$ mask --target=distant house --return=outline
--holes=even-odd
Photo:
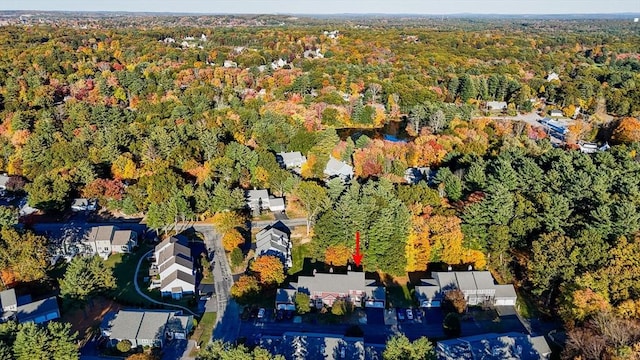
[[[607,142],[603,146],[599,146],[595,143],[585,142],[580,141],[578,144],[581,152],[589,154],[594,153],[601,151],[605,151],[609,149],[610,147]]]
[[[83,245],[92,253],[99,255],[104,259],[106,259],[113,253],[131,253],[137,244],[137,233],[130,230],[121,230],[115,226],[98,226],[96,227],[92,227],[89,233],[82,241]]]
[[[549,114],[550,114],[550,117],[563,117],[563,112],[561,110],[557,110],[557,109],[555,110],[551,110]]]
[[[430,177],[431,171],[429,167],[411,167],[406,170],[404,177],[405,181],[409,184],[416,184],[423,180],[429,181]]]
[[[134,348],[139,346],[162,347],[165,339],[186,339],[193,326],[193,316],[189,315],[181,315],[181,312],[166,310],[150,310],[141,309],[137,310],[120,310],[117,314],[109,313],[103,320],[101,324],[101,329],[102,335],[110,339],[110,344],[114,346],[119,342],[123,340],[129,340]]]
[[[496,285],[489,271],[469,271],[463,272],[459,271],[457,272],[433,272],[433,279],[423,279],[421,285],[415,287],[415,293],[421,307],[440,307],[445,295],[447,291],[458,289],[463,293],[468,304],[473,306],[483,303],[488,302],[494,305],[507,306],[511,306],[515,305],[517,298],[513,285]]]
[[[502,111],[507,110],[507,103],[503,101],[488,101],[486,105],[488,111]]]
[[[547,79],[546,77],[547,82],[552,82],[550,81],[558,80],[559,82],[559,75],[557,74],[558,73],[552,72],[548,74]]]
[[[348,180],[353,177],[353,167],[342,161],[340,161],[331,156],[325,168],[324,173],[328,178],[338,177],[344,181]]]
[[[71,210],[75,212],[86,211],[95,211],[97,208],[97,200],[93,199],[77,198],[72,201],[71,208]]]
[[[285,211],[285,206],[284,199],[275,197],[269,195],[268,190],[264,189],[256,190],[255,189],[246,191],[245,196],[247,204],[250,210],[254,213],[258,213],[263,210],[269,210],[274,212],[279,211]]]
[[[228,68],[237,68],[237,63],[230,60],[225,60],[223,63],[223,67]]]
[[[338,299],[343,299],[352,303],[357,306],[361,306],[379,308],[384,308],[386,301],[385,288],[375,285],[375,280],[366,280],[364,272],[353,272],[349,271],[347,274],[325,273],[318,273],[312,276],[299,276],[297,284],[290,284],[299,292],[308,294],[314,306],[320,308],[325,305],[330,307]]]
[[[300,168],[307,160],[305,156],[298,151],[294,152],[281,152],[276,154],[276,158],[280,165],[287,169],[291,169]]]
[[[38,324],[57,319],[60,317],[60,313],[56,296],[49,297],[41,300],[32,301],[31,296],[28,295],[17,298],[15,289],[9,289],[0,292],[0,300],[2,307],[2,315],[0,318],[0,322],[5,322],[11,320],[15,320],[20,323],[33,322]]]
[[[460,338],[456,339],[442,340],[437,342],[436,349],[437,359],[442,360],[475,359],[507,359],[518,360],[549,359],[551,354],[551,350],[543,335],[534,337],[527,334],[512,332],[513,333],[500,334],[492,333]]]
[[[289,235],[291,231],[281,222],[279,221],[267,227],[256,234],[256,257],[262,255],[274,255],[281,258],[286,269],[291,268],[292,264],[291,248],[292,247]]]
[[[0,174],[0,190],[6,190],[8,181],[9,181],[10,177],[6,174]]]
[[[266,349],[272,353],[281,355],[287,359],[324,360],[352,360],[381,359],[382,355],[375,353],[377,351],[366,345],[362,337],[349,337],[335,334],[311,333],[306,331],[304,332],[286,332],[280,336],[270,336],[268,335],[260,336],[260,346]]]
[[[191,255],[191,249],[187,246],[179,239],[174,237],[165,240],[156,246],[154,250],[154,257],[155,261],[152,267],[160,278],[159,285],[162,296],[170,296],[175,299],[180,299],[186,294],[194,294],[196,287],[196,280],[193,268],[193,259]]]

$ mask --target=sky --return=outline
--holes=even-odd
[[[575,14],[598,13],[619,13],[623,12],[640,13],[640,0],[234,0],[106,0],[101,1],[91,0],[0,0],[0,10],[52,10],[75,11],[115,11],[215,13],[272,14],[276,13],[297,14],[377,13],[396,14],[454,14],[465,13],[488,14]]]

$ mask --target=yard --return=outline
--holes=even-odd
[[[105,261],[105,265],[109,268],[113,269],[113,273],[116,280],[116,288],[112,293],[116,301],[124,305],[148,306],[151,305],[148,301],[140,296],[135,290],[133,282],[133,276],[135,272],[138,261],[143,255],[152,248],[148,245],[141,245],[134,253],[128,254],[113,254]]]
[[[216,312],[206,312],[199,321],[198,325],[193,334],[191,339],[196,341],[200,346],[206,346],[210,339],[215,325],[216,319]]]
[[[413,288],[411,288],[406,284],[404,285],[387,287],[387,302],[389,307],[404,308],[408,308],[416,305],[415,300],[412,295],[413,293]]]

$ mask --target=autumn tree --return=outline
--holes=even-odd
[[[307,214],[307,235],[309,235],[311,225],[320,212],[327,204],[327,193],[325,189],[316,183],[311,181],[302,181],[294,191],[294,194]]]
[[[255,273],[260,284],[269,286],[270,285],[278,285],[285,281],[286,276],[284,270],[284,266],[280,258],[270,255],[263,255],[258,257],[251,263],[250,267],[251,271]]]
[[[3,227],[0,231],[0,268],[6,273],[16,280],[25,282],[43,279],[46,274],[46,269],[48,265],[48,255],[46,251],[46,239],[31,232],[20,232],[10,227]]]
[[[619,143],[627,143],[636,142],[640,141],[640,120],[630,117],[625,117],[620,121],[616,127],[613,132],[612,139]]]
[[[228,252],[232,252],[236,248],[244,244],[245,240],[239,231],[234,228],[229,231],[225,232],[222,237],[222,241],[224,249]]]
[[[299,314],[303,314],[307,313],[311,310],[310,303],[310,296],[307,294],[300,292],[296,292],[295,298],[296,310]]]
[[[350,249],[343,245],[337,245],[333,246],[330,246],[326,249],[325,254],[325,263],[336,266],[346,266],[351,258],[352,254],[351,249]]]
[[[461,290],[457,289],[453,289],[445,292],[443,302],[443,308],[447,309],[447,311],[452,311],[461,314],[465,311],[467,306],[467,302],[464,295]]]
[[[246,303],[257,294],[260,289],[257,279],[253,276],[241,275],[237,281],[235,281],[231,288],[230,292],[233,298],[240,303]]]

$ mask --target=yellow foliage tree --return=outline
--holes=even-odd
[[[343,245],[337,245],[335,246],[330,246],[326,249],[325,254],[325,263],[330,264],[336,266],[346,266],[348,262],[352,255],[351,250],[347,247]]]
[[[421,271],[426,269],[431,257],[431,245],[429,235],[430,230],[427,221],[427,217],[413,215],[411,221],[410,230],[406,245],[407,271]]]
[[[232,229],[225,233],[222,237],[222,241],[225,251],[230,252],[235,248],[243,244],[245,240],[238,230]]]
[[[285,281],[284,265],[278,257],[269,255],[263,255],[255,259],[251,264],[250,268],[257,276],[259,283],[266,285],[278,285]]]
[[[114,178],[119,179],[124,179],[129,180],[137,178],[137,168],[135,163],[132,159],[132,155],[128,153],[124,154],[121,154],[112,164],[111,168]]]

